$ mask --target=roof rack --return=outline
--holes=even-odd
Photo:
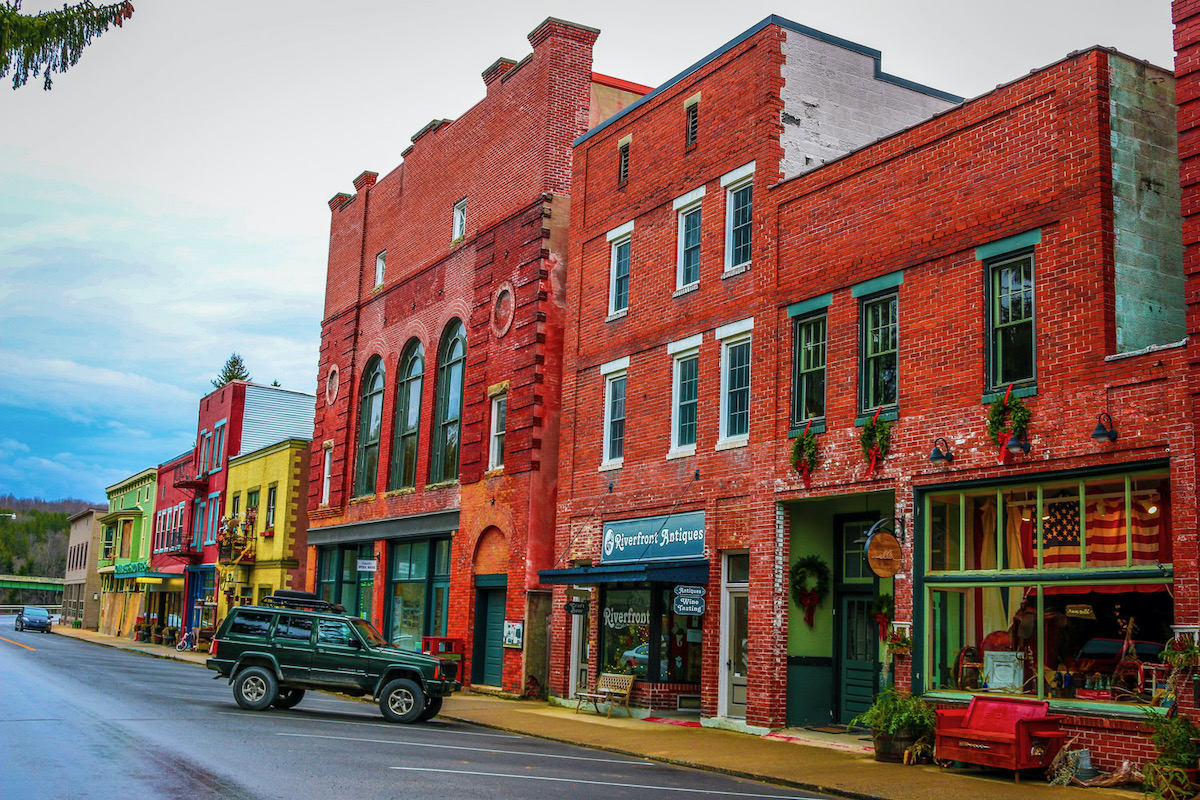
[[[274,594],[263,599],[262,604],[268,607],[344,613],[345,609],[342,605],[325,600],[313,593],[293,590],[278,590]]]

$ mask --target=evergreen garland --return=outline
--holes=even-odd
[[[816,435],[806,431],[794,439],[790,459],[792,465],[798,472],[811,472],[816,469],[817,457],[817,450]],[[801,469],[803,464],[805,469]]]
[[[878,458],[882,459],[889,452],[891,429],[892,423],[883,421],[873,418],[864,425],[860,435],[860,442],[864,458],[871,460],[873,449],[878,449]]]
[[[998,441],[1001,433],[1009,434],[1014,437],[1020,438],[1024,436],[1032,413],[1020,398],[1009,396],[1006,402],[1005,397],[997,397],[990,406],[988,416],[988,438]]]
[[[31,73],[34,78],[44,73],[44,90],[51,89],[51,72],[62,73],[79,61],[84,47],[114,24],[119,27],[133,15],[133,4],[128,1],[98,7],[88,1],[31,16],[20,13],[22,0],[0,0],[0,77],[7,77],[9,70],[13,71],[13,88],[17,89],[28,81]]]

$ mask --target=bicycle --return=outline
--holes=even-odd
[[[181,632],[179,639],[174,648],[179,652],[190,650],[195,648],[193,631],[189,629]]]

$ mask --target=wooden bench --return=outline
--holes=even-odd
[[[592,692],[582,691],[576,693],[577,703],[576,714],[584,702],[592,703],[597,714],[599,713],[598,703],[602,701],[608,703],[606,717],[610,718],[614,706],[619,704],[624,707],[627,715],[632,716],[629,707],[629,698],[635,678],[634,674],[601,673]]]
[[[1057,754],[1067,734],[1060,730],[1061,716],[1047,715],[1049,702],[1017,697],[992,697],[975,695],[966,710],[937,710],[935,758],[940,761],[955,761],[1014,770],[1014,780],[1019,783],[1020,769],[1047,768]]]

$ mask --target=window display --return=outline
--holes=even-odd
[[[600,613],[601,672],[632,673],[644,680],[675,683],[700,683],[702,615],[676,614],[673,607],[674,584],[647,584],[643,583],[605,589]]]

